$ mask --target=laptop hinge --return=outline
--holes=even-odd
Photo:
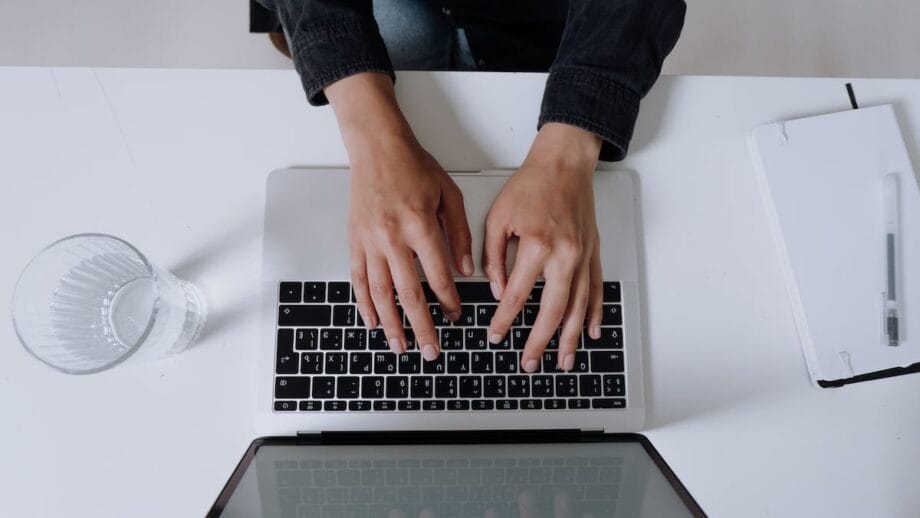
[[[433,430],[411,431],[347,431],[325,432],[298,432],[298,442],[313,444],[468,444],[493,443],[544,443],[567,442],[591,442],[603,439],[603,429],[547,429],[537,430],[529,429],[527,430],[473,430],[455,431]]]

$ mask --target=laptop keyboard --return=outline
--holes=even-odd
[[[619,457],[521,458],[442,458],[412,459],[275,461],[280,517],[341,517],[360,518],[393,516],[396,508],[399,516],[424,516],[423,510],[440,518],[484,516],[489,509],[496,516],[518,516],[520,498],[525,495],[544,516],[551,516],[554,498],[565,494],[576,516],[611,516],[615,513],[624,461]]]
[[[442,353],[435,362],[422,359],[406,317],[404,323],[409,348],[401,356],[390,352],[383,329],[366,329],[358,313],[349,282],[280,282],[274,381],[274,410],[278,412],[507,411],[582,409],[626,409],[625,352],[623,346],[622,298],[620,282],[604,282],[603,289],[604,309],[601,338],[594,341],[583,331],[576,353],[574,368],[569,373],[557,369],[558,332],[548,345],[537,373],[525,373],[519,364],[520,355],[537,315],[543,284],[538,282],[503,343],[491,344],[487,338],[488,324],[497,307],[487,282],[456,282],[462,306],[460,319],[452,323],[444,317],[432,291],[423,283],[430,312],[439,336]]]

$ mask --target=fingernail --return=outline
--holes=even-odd
[[[401,343],[400,339],[394,339],[388,340],[389,346],[391,351],[396,354],[400,354],[404,352]]]
[[[596,325],[592,327],[590,331],[590,335],[592,339],[599,339],[601,334],[601,327]]]
[[[446,314],[446,317],[451,321],[455,321],[459,320],[460,316],[460,311],[455,311],[457,312],[453,312]]]
[[[462,273],[467,276],[472,275],[474,271],[474,267],[473,260],[471,255],[465,255],[462,260]]]
[[[490,287],[492,294],[493,298],[496,300],[500,300],[501,296],[501,291],[500,287],[498,283],[494,281],[490,282]]]
[[[500,335],[496,333],[497,334],[491,334],[489,338],[490,343],[495,344],[499,344],[502,340],[502,335]]]
[[[532,373],[536,371],[538,367],[539,363],[536,359],[530,359],[525,362],[524,366],[524,370],[529,373]]]
[[[562,370],[569,371],[573,369],[574,365],[574,354],[567,354],[564,359],[563,363]]]
[[[427,344],[422,347],[422,354],[425,360],[430,361],[436,360],[439,354],[435,347],[431,344]]]

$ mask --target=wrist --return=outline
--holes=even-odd
[[[525,161],[536,161],[553,164],[554,168],[589,174],[594,174],[602,142],[601,138],[590,132],[572,125],[551,122],[543,125],[539,131]]]

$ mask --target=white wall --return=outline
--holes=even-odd
[[[688,15],[682,39],[664,67],[667,73],[895,77],[920,77],[920,0],[688,0]],[[270,45],[264,35],[248,35],[248,1],[239,0],[0,0],[0,65],[40,65],[249,68],[281,68],[291,66]]]

